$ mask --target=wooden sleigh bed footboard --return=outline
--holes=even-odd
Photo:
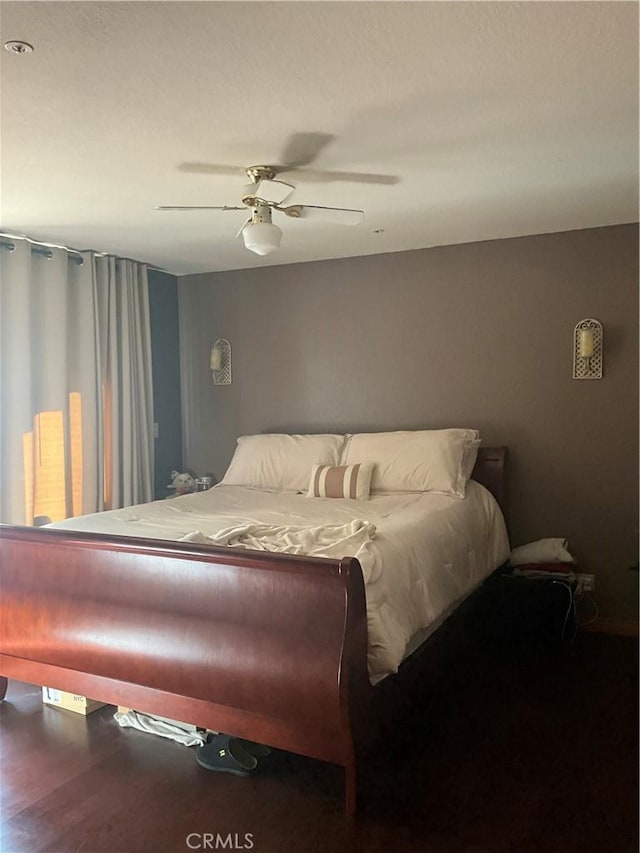
[[[355,716],[364,714],[370,690],[367,672],[367,632],[365,598],[361,567],[356,559],[332,560],[66,531],[0,526],[0,675],[35,684],[44,685],[200,725],[343,766],[345,770],[347,811],[355,811]]]

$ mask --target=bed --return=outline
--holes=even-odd
[[[387,490],[380,475],[367,500],[318,498],[299,486],[309,467],[286,464],[287,476],[274,487],[274,458],[250,472],[233,462],[222,484],[208,492],[67,521],[49,528],[0,527],[1,675],[40,684],[202,726],[340,765],[345,769],[346,812],[356,811],[356,760],[375,736],[375,710],[382,685],[399,677],[416,650],[508,556],[508,540],[503,517],[505,448],[482,448],[474,438],[473,472],[461,495],[415,489]],[[327,461],[352,470],[343,442],[361,459],[371,450],[380,459],[379,439],[371,447],[337,436]],[[289,538],[287,544],[268,538],[262,551],[253,539],[266,527]],[[299,543],[294,537],[314,530],[329,532],[323,541]],[[432,467],[427,473],[432,486],[443,471]],[[392,467],[378,466],[393,479],[399,469]],[[278,465],[286,455],[279,446],[274,457]],[[401,578],[399,593],[387,578]],[[470,465],[466,449],[458,461]]]

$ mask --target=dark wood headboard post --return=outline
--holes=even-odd
[[[494,495],[506,519],[507,511],[506,504],[507,498],[505,478],[505,469],[507,450],[507,446],[497,447],[480,447],[474,469],[471,477],[489,490]]]

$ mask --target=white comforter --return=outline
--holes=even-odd
[[[426,636],[425,629],[436,625],[493,570],[508,558],[509,544],[503,517],[490,492],[471,480],[464,500],[431,493],[376,495],[367,501],[311,498],[294,493],[277,493],[234,486],[218,486],[206,492],[67,520],[51,526],[58,528],[91,531],[100,533],[204,542],[337,558],[354,555],[361,562],[366,588],[369,640],[368,663],[372,684],[398,669],[414,636]]]

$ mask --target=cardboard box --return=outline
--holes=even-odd
[[[90,699],[81,695],[74,694],[43,686],[42,688],[43,702],[49,705],[71,711],[85,716],[106,705],[106,703]]]

